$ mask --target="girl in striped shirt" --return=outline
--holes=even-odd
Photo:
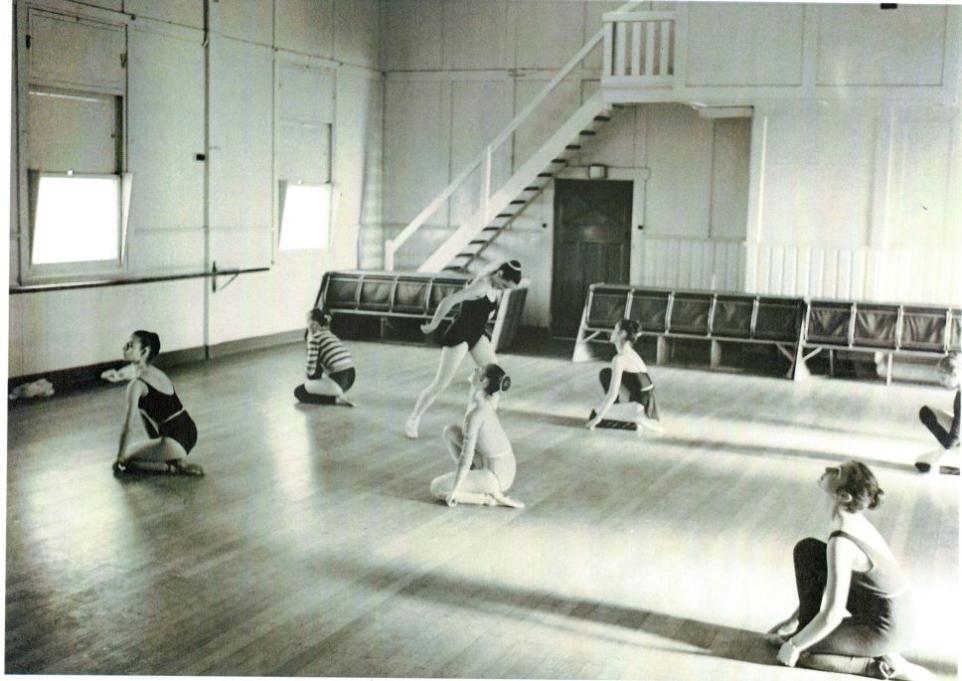
[[[353,384],[355,379],[354,361],[350,353],[330,329],[330,315],[314,307],[308,314],[308,327],[305,335],[307,354],[306,381],[295,389],[294,393],[299,401],[317,404],[341,404],[349,406],[356,406],[344,396]]]

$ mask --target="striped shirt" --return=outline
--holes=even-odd
[[[322,371],[331,374],[354,367],[353,359],[350,353],[336,336],[327,328],[322,328],[317,334],[307,334],[307,377],[311,379],[320,378]]]

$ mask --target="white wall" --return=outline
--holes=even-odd
[[[962,262],[962,133],[960,110],[921,104],[839,105],[772,107],[756,111],[755,135],[759,142],[752,164],[758,198],[749,227],[747,288],[761,292],[904,302],[962,304],[962,280],[957,263]]]
[[[135,277],[204,272],[215,260],[219,268],[270,266],[270,272],[242,275],[213,294],[209,278],[67,291],[25,293],[10,295],[9,375],[13,377],[117,359],[123,338],[134,328],[152,328],[161,335],[165,350],[177,350],[299,329],[325,269],[357,266],[358,236],[363,224],[380,222],[380,124],[382,107],[379,40],[380,11],[376,0],[222,0],[211,4],[209,54],[210,107],[205,109],[205,55],[202,0],[173,0],[161,3],[142,0],[97,0],[83,5],[50,0],[38,0],[30,6],[46,6],[59,15],[118,27],[126,36],[127,169],[134,174],[129,226],[129,275]],[[278,182],[285,170],[278,148],[285,140],[275,135],[284,106],[331,124],[330,177],[335,189],[331,240],[322,251],[277,252]],[[64,87],[106,73],[68,38],[50,48],[51,77]],[[308,74],[309,87],[280,89],[279,65],[295,64]],[[11,283],[19,279],[19,226],[14,225],[11,240]],[[205,181],[205,163],[194,158],[206,152],[209,178]],[[26,16],[27,4],[18,5],[18,17]],[[205,148],[205,124],[209,126],[209,148]]]

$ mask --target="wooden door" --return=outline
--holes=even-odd
[[[554,214],[554,242],[551,315],[552,336],[573,339],[577,334],[588,285],[596,282],[629,283],[632,194],[633,185],[632,181],[592,180],[556,180]]]

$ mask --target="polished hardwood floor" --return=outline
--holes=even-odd
[[[296,406],[291,393],[302,371],[302,347],[287,346],[180,368],[170,373],[201,434],[192,458],[207,469],[205,479],[160,476],[115,479],[111,473],[123,403],[122,385],[11,406],[8,416],[5,672],[16,673],[766,680],[847,678],[778,666],[759,635],[795,606],[790,549],[802,535],[826,535],[827,507],[816,480],[825,466],[856,455],[874,467],[885,490],[884,504],[872,515],[914,582],[920,616],[917,639],[906,655],[946,679],[956,677],[959,623],[959,477],[918,475],[909,463],[932,445],[915,419],[922,402],[949,406],[951,395],[939,388],[820,379],[795,384],[783,379],[663,367],[652,368],[667,433],[657,436],[581,428],[598,394],[598,363],[573,364],[564,358],[507,354],[501,359],[515,380],[501,407],[502,421],[516,448],[519,473],[512,495],[528,503],[525,509],[445,507],[430,499],[428,482],[451,467],[439,436],[443,425],[461,420],[467,384],[452,385],[425,417],[419,442],[402,436],[403,420],[436,367],[438,350],[421,346],[351,342],[359,367],[356,409]]]

